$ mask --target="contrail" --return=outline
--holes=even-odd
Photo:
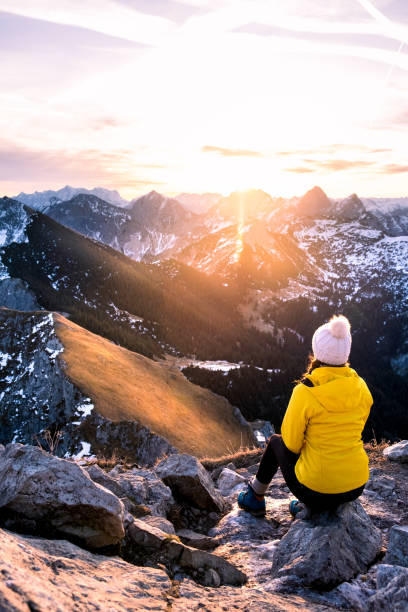
[[[379,99],[376,109],[376,112],[372,114],[369,125],[370,130],[373,126],[374,116],[377,115],[380,108],[382,106],[386,96],[386,90],[395,67],[397,57],[400,55],[407,40],[407,34],[404,29],[400,28],[394,24],[391,20],[372,4],[371,0],[356,0],[376,21],[395,33],[396,38],[400,40],[400,44],[395,56],[394,62],[390,65],[382,86],[382,95]]]
[[[376,8],[370,0],[357,0],[358,3],[380,24],[384,26],[393,37],[402,42],[407,43],[408,41],[408,30],[405,26],[396,23],[391,20],[378,9]]]

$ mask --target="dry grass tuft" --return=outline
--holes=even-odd
[[[383,450],[390,445],[390,441],[383,438],[379,443],[374,437],[370,442],[364,444],[364,448],[367,453],[369,460],[370,467],[378,467],[389,460],[383,455]]]
[[[265,449],[255,448],[240,448],[237,452],[213,458],[207,457],[200,459],[200,461],[205,468],[210,471],[215,470],[216,468],[224,466],[231,462],[238,468],[245,468],[255,464],[259,461]]]

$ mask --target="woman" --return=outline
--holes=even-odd
[[[301,502],[313,512],[335,509],[340,504],[353,500],[360,496],[369,477],[368,458],[364,450],[361,435],[373,402],[371,394],[364,380],[349,366],[348,361],[351,345],[350,323],[346,317],[341,315],[334,317],[315,331],[312,341],[313,355],[307,372],[294,389],[281,426],[281,435],[272,435],[263,455],[256,477],[248,485],[248,490],[239,494],[238,503],[241,508],[257,516],[265,516],[265,504],[264,495],[279,466],[287,485],[297,499],[290,502],[290,510],[293,517],[302,507]]]

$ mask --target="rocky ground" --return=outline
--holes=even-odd
[[[248,453],[203,465],[190,455],[171,455],[150,470],[127,465],[89,464],[55,458],[34,447],[12,444],[0,451],[0,540],[2,553],[0,561],[0,610],[15,612],[161,610],[167,611],[274,610],[408,610],[408,528],[407,497],[408,444],[387,448],[383,445],[367,447],[371,466],[370,480],[359,502],[345,505],[336,515],[302,516],[293,522],[287,510],[291,496],[280,474],[274,479],[267,495],[267,516],[261,520],[237,509],[236,495],[256,471],[260,452]]]

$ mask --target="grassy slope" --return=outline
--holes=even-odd
[[[180,450],[201,457],[205,456],[212,457],[235,451],[242,445],[251,445],[250,435],[234,418],[231,405],[225,399],[189,382],[177,369],[154,361],[119,346],[82,328],[59,314],[54,314],[57,334],[65,347],[62,356],[66,364],[67,375],[85,394],[92,398],[98,412],[113,421],[136,420],[150,428],[155,433],[161,435]]]

